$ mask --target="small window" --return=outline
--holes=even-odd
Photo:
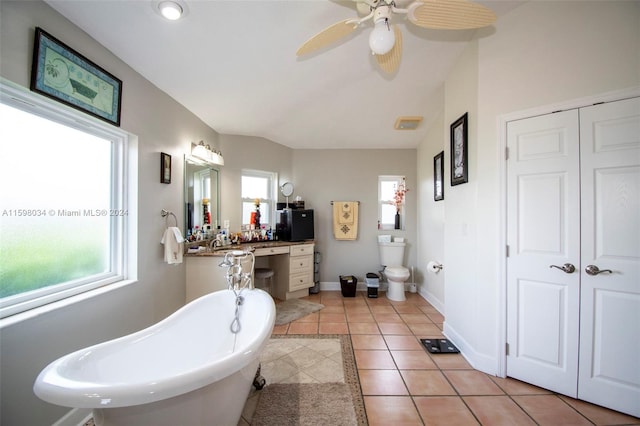
[[[74,295],[98,287],[125,279],[126,225],[128,219],[126,166],[127,134],[110,126],[86,125],[86,117],[74,111],[62,110],[47,101],[36,99],[16,89],[1,87],[5,91],[0,102],[0,239],[0,316],[4,317]]]
[[[395,225],[395,217],[397,212],[404,218],[404,198],[398,200],[397,193],[398,190],[404,190],[405,186],[405,176],[379,176],[378,188],[379,210],[379,228],[383,230],[394,229]],[[405,223],[402,219],[401,223]]]
[[[274,226],[272,219],[275,211],[276,201],[276,190],[277,174],[272,172],[249,170],[243,170],[242,175],[241,187],[242,201],[242,222],[243,226],[249,226],[251,223],[252,213],[256,212],[256,204],[259,203],[260,215],[260,225]]]

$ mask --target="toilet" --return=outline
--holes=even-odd
[[[410,276],[410,271],[402,265],[404,257],[405,242],[397,242],[379,242],[379,251],[381,264],[384,268],[382,272],[386,278],[388,283],[387,298],[393,301],[402,301],[406,300],[404,283]]]

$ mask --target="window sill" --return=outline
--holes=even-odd
[[[57,310],[65,308],[74,304],[83,302],[129,285],[136,283],[138,280],[125,280],[110,284],[94,289],[57,301],[19,313],[0,319],[0,329],[14,325],[21,322],[30,320]]]
[[[377,230],[380,231],[405,231],[405,228],[403,227],[400,229],[395,229],[395,226],[393,225],[381,225],[381,227]]]

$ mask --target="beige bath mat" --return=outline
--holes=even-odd
[[[276,304],[276,316],[275,325],[279,325],[286,324],[293,321],[320,310],[325,307],[324,305],[300,299],[291,299],[280,303]]]
[[[353,405],[353,400],[348,385],[344,383],[293,383],[289,384],[275,384],[269,385],[263,389],[251,425],[259,426],[357,426],[358,423]]]

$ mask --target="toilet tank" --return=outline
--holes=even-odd
[[[380,242],[379,244],[380,264],[387,267],[392,266],[402,266],[404,261],[404,256],[405,242]]]

